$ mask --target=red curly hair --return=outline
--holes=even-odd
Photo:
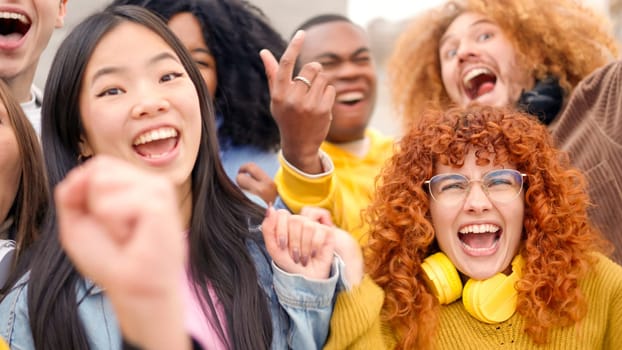
[[[520,54],[516,62],[522,62],[535,79],[556,76],[565,93],[569,94],[578,83],[591,72],[609,62],[618,55],[618,46],[608,21],[582,5],[576,0],[458,0],[430,10],[415,18],[398,39],[388,63],[388,71],[393,101],[406,127],[427,108],[444,108],[452,104],[442,83],[439,52],[439,40],[456,17],[465,12],[481,13],[498,24]]]
[[[517,170],[527,175],[525,186],[525,212],[523,236],[520,252],[526,262],[522,278],[517,285],[519,295],[517,312],[526,319],[526,333],[537,343],[545,343],[549,328],[574,324],[586,314],[586,303],[577,284],[594,262],[593,252],[602,251],[608,246],[599,233],[591,224],[586,211],[589,203],[582,174],[570,166],[567,155],[555,148],[546,127],[529,115],[508,109],[474,105],[464,108],[454,108],[443,112],[430,110],[424,113],[421,119],[404,137],[377,179],[378,186],[375,198],[367,210],[370,234],[366,252],[366,268],[372,278],[384,289],[386,296],[382,316],[396,331],[400,349],[429,348],[438,323],[439,303],[426,287],[421,266],[423,259],[438,250],[429,211],[429,197],[423,182],[433,176],[436,163],[461,167],[468,152],[475,151],[479,164],[492,160],[495,164],[508,163],[514,164]]]

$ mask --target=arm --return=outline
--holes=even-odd
[[[346,349],[392,349],[392,343],[384,338],[380,315],[384,299],[384,292],[367,274],[358,286],[354,286],[351,290],[339,292],[330,323],[330,334],[324,349],[331,350]]]
[[[124,336],[128,342],[145,349],[191,349],[191,343],[184,326],[182,293],[180,286],[180,276],[184,276],[184,252],[182,227],[178,211],[176,194],[171,183],[166,179],[138,169],[118,160],[99,156],[72,171],[56,188],[55,193],[61,244],[80,273],[104,287],[114,309]]]
[[[22,278],[0,302],[0,338],[4,339],[12,349],[35,349],[31,331],[27,300],[27,278]]]

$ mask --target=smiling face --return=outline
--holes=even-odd
[[[27,81],[28,89],[34,76],[38,62],[42,52],[48,44],[54,28],[62,27],[65,13],[65,1],[57,0],[26,0],[22,1],[0,1],[0,62],[0,77],[12,85],[12,80],[23,75]],[[22,96],[17,96],[20,100]]]
[[[466,11],[454,20],[440,40],[439,51],[442,79],[445,89],[451,100],[461,106],[465,106],[474,101],[487,105],[500,106],[514,105],[518,100],[522,91],[533,88],[534,80],[526,69],[517,64],[518,56],[515,48],[499,26],[481,14]]]
[[[188,12],[184,12],[171,17],[168,23],[169,27],[180,40],[191,55],[197,65],[213,100],[217,87],[217,72],[216,61],[205,41],[200,23],[195,16]]]
[[[321,65],[329,83],[335,87],[336,97],[333,109],[333,120],[327,138],[330,142],[347,142],[361,139],[372,115],[376,97],[376,73],[369,46],[369,41],[363,29],[346,21],[334,21],[312,26],[306,30],[305,40],[300,53],[299,60],[302,65],[317,60]]]
[[[500,203],[491,201],[483,190],[479,182],[473,182],[465,199],[454,205],[444,205],[430,198],[430,211],[437,241],[441,250],[447,255],[459,271],[468,276],[480,280],[485,279],[505,270],[517,254],[522,235],[524,219],[524,190],[510,202]],[[477,166],[475,154],[472,150],[465,159],[463,167],[457,168],[440,164],[435,165],[435,174],[454,173],[461,174],[472,180],[479,180],[491,170],[505,168],[512,169],[512,165],[495,166],[491,164],[484,166]]]
[[[0,224],[5,220],[8,213],[13,204],[18,190],[22,168],[20,154],[16,137],[9,118],[8,113],[4,104],[0,102],[0,190]]]
[[[167,176],[178,186],[180,198],[184,198],[190,192],[191,184],[190,175],[197,157],[201,133],[201,116],[199,98],[195,87],[173,49],[155,33],[137,24],[125,22],[106,34],[97,45],[87,65],[81,87],[79,104],[84,132],[82,146],[82,155],[108,154],[123,159],[138,166]]]

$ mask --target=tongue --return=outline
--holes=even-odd
[[[0,42],[18,41],[19,40],[23,37],[23,35],[19,33],[9,33],[11,34],[1,35],[0,36]]]
[[[494,89],[495,84],[492,82],[484,82],[486,83],[482,83],[478,88],[477,93],[477,97],[478,97],[487,93],[488,93]]]
[[[164,154],[173,150],[177,142],[177,138],[168,138],[149,142],[133,147],[140,155],[145,156],[156,156]]]
[[[494,243],[497,236],[497,233],[481,233],[479,234],[472,234],[460,235],[460,239],[467,245],[472,248],[487,248],[491,247]]]

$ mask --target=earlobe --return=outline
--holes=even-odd
[[[78,159],[80,163],[85,160],[91,158],[94,154],[88,142],[82,137],[80,138],[79,147],[79,152]]]
[[[66,4],[67,0],[60,0],[59,9],[55,25],[55,28],[62,28],[64,25],[64,19],[66,15]]]

